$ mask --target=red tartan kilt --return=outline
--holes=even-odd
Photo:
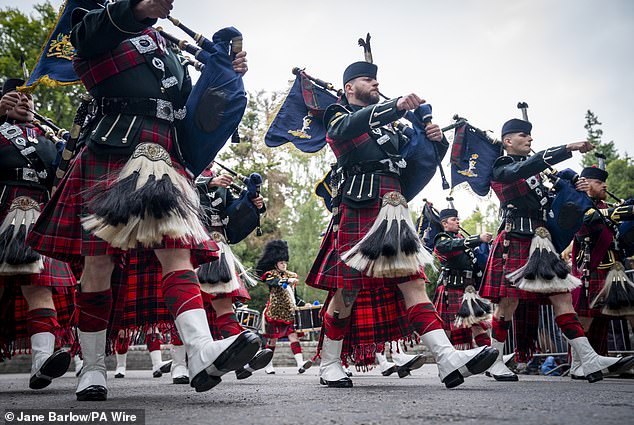
[[[27,330],[27,323],[28,305],[21,292],[20,285],[16,280],[14,285],[7,285],[5,279],[4,292],[1,298],[0,313],[0,320],[2,324],[0,332],[0,361],[17,353],[27,353],[30,349],[30,340]],[[57,314],[57,319],[60,326],[55,333],[56,337],[55,347],[72,346],[74,341],[74,334],[71,328],[75,303],[75,288],[55,287],[53,291],[53,300]]]
[[[402,340],[410,341],[412,337],[412,331],[409,326],[407,311],[401,292],[398,288],[378,288],[371,291],[367,290],[360,291],[353,307],[350,326],[344,341],[341,355],[342,361],[346,364],[352,363],[360,369],[371,368],[375,363],[375,352],[383,352],[386,343]],[[330,292],[321,311],[326,312],[332,297],[333,292]],[[318,353],[322,348],[323,336],[319,340]]]
[[[610,270],[611,269],[597,269],[590,274],[588,290],[588,294],[586,297],[583,285],[580,287],[572,291],[573,301],[573,305],[579,317],[599,317],[606,316],[602,313],[601,308],[590,308],[590,306],[599,293],[605,285],[606,277]]]
[[[436,290],[434,298],[434,305],[443,322],[443,327],[451,336],[452,345],[471,345],[472,341],[472,334],[471,327],[467,328],[456,328],[454,325],[455,318],[462,304],[462,298],[464,294],[464,290],[460,289],[449,289],[445,291],[445,285],[439,285]]]
[[[529,258],[529,252],[531,241],[531,237],[525,238],[511,237],[508,253],[508,257],[505,265],[502,256],[504,247],[503,242],[507,231],[503,231],[498,234],[493,245],[487,262],[484,280],[481,288],[479,292],[483,298],[487,298],[497,304],[500,299],[505,297],[524,300],[533,300],[545,304],[549,303],[548,295],[524,291],[511,286],[511,283],[505,276],[523,266]]]
[[[341,259],[341,255],[353,247],[357,242],[361,240],[372,226],[380,210],[381,202],[379,198],[373,205],[363,208],[350,208],[342,203],[339,207],[340,211],[339,231],[334,234],[332,220],[324,237],[318,254],[306,279],[306,283],[310,286],[325,290],[329,290],[341,288],[352,289],[369,289],[394,287],[399,284],[418,279],[427,279],[421,269],[420,274],[396,278],[371,278],[364,275],[360,272],[347,266]],[[380,185],[379,196],[382,197],[385,193],[393,191],[401,191],[400,181],[396,177],[386,176],[380,176]]]
[[[51,257],[77,265],[81,265],[83,256],[120,255],[123,251],[112,247],[105,241],[82,229],[81,218],[90,214],[85,205],[87,193],[93,188],[115,178],[128,160],[128,156],[112,155],[98,155],[85,146],[70,164],[69,169],[41,215],[29,237],[29,244],[38,251]],[[179,249],[192,249],[192,260],[195,266],[210,261],[214,258],[213,251],[217,251],[217,245],[210,240],[198,245],[173,239],[165,238],[162,245],[154,248]],[[173,166],[183,175],[188,174],[172,156]]]
[[[108,329],[108,346],[112,350],[120,330],[124,330],[134,341],[145,336],[148,329],[163,333],[175,330],[173,318],[164,302],[161,288],[162,278],[162,272],[160,264],[152,250],[134,250],[123,256],[124,264],[116,266],[112,276],[113,308]]]

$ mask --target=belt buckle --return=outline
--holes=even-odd
[[[166,100],[160,99],[156,99],[156,117],[170,122],[174,122],[174,112],[173,107],[171,102]]]
[[[22,168],[22,179],[24,180],[33,182],[38,183],[39,179],[35,170],[30,168]]]

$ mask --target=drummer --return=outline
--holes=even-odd
[[[278,338],[288,337],[293,354],[297,363],[298,373],[303,373],[313,365],[311,359],[304,361],[298,333],[294,328],[295,313],[296,307],[303,307],[306,303],[298,297],[296,292],[297,274],[288,270],[287,265],[289,258],[287,241],[282,240],[271,240],[267,244],[262,255],[258,261],[255,269],[261,280],[269,286],[270,296],[264,311],[264,337],[268,338],[267,347],[274,351]],[[275,374],[272,361],[265,368],[266,374]]]

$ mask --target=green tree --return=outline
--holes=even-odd
[[[612,161],[606,167],[609,174],[607,182],[609,191],[621,199],[625,199],[634,197],[634,161],[627,155],[623,158],[619,158]]]
[[[40,55],[43,46],[48,40],[49,35],[54,27],[57,16],[57,12],[50,2],[45,2],[34,6],[34,13],[27,15],[15,8],[11,7],[0,9],[0,79],[23,77],[20,58],[24,54],[26,66],[29,71],[33,69]],[[49,118],[61,127],[70,129],[80,94],[86,92],[81,84],[67,86],[49,87],[40,84],[33,92],[36,112]]]
[[[606,158],[606,165],[619,157],[619,155],[614,145],[614,141],[603,143],[602,139],[603,131],[600,127],[602,124],[594,113],[590,110],[588,110],[585,117],[586,122],[584,127],[587,131],[587,140],[595,146],[594,152],[603,154]],[[589,155],[584,155],[581,163],[583,167],[589,167],[598,164],[596,157],[592,154]]]

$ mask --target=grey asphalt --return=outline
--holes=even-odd
[[[113,379],[113,372],[108,372],[110,398],[105,402],[77,402],[74,393],[76,378],[70,373],[54,381],[48,388],[38,391],[28,390],[28,374],[0,374],[0,406],[4,409],[60,408],[81,409],[145,409],[147,424],[390,424],[416,424],[475,423],[484,425],[503,424],[612,424],[625,425],[634,423],[634,380],[608,379],[592,384],[561,377],[521,376],[518,383],[500,383],[484,376],[469,377],[464,384],[452,390],[445,389],[438,379],[435,365],[427,364],[407,378],[400,379],[395,375],[383,378],[376,369],[366,373],[355,373],[353,377],[355,387],[351,389],[331,389],[318,385],[317,365],[300,376],[294,367],[277,367],[275,375],[266,375],[261,371],[247,380],[239,381],[230,375],[224,377],[222,383],[207,393],[196,393],[189,386],[172,384],[169,375],[152,379],[150,371],[129,371],[125,379]]]

